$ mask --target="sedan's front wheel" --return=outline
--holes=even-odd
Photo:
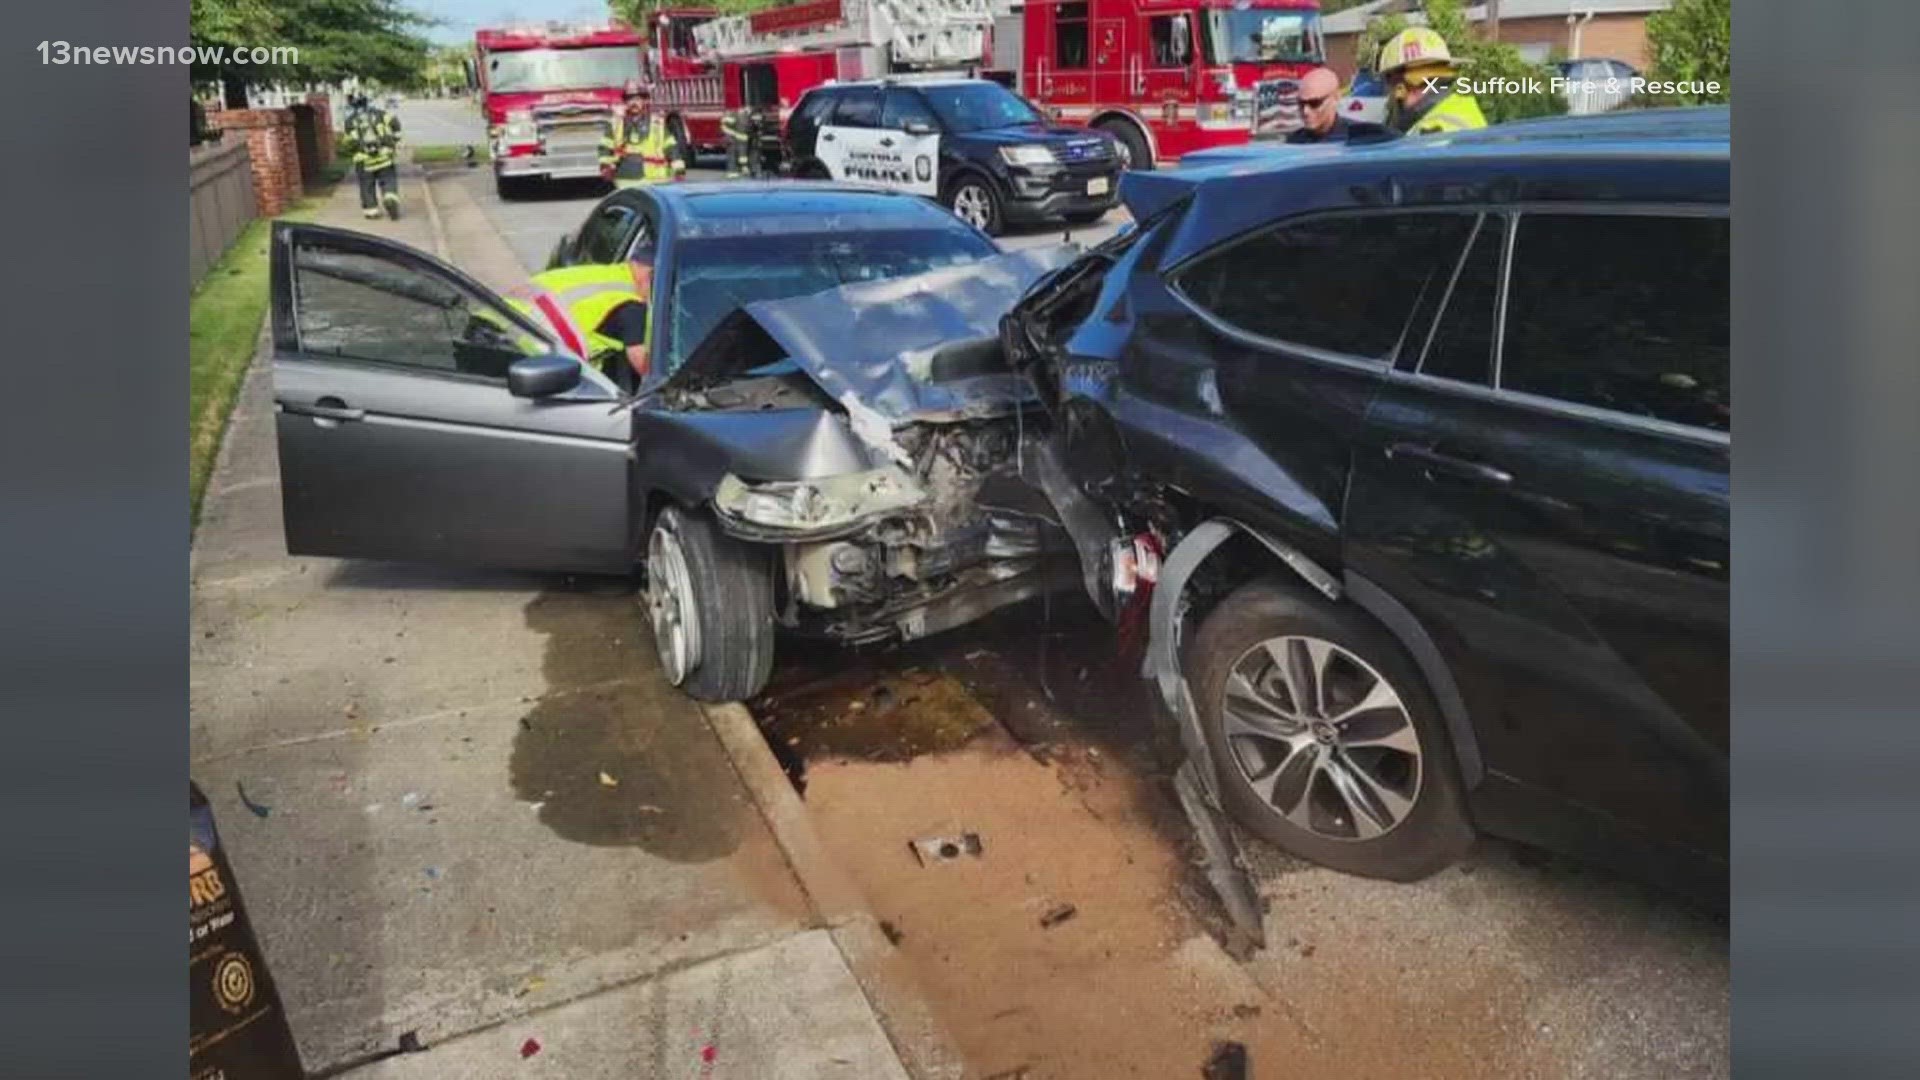
[[[722,534],[711,520],[672,506],[661,511],[648,539],[646,602],[661,668],[668,681],[696,699],[708,701],[742,700],[760,692],[770,675],[774,645],[770,571],[764,550]]]
[[[1473,838],[1447,733],[1420,673],[1394,639],[1357,608],[1318,600],[1269,579],[1244,585],[1209,614],[1187,652],[1196,699],[1227,806],[1242,824],[1289,853],[1345,872],[1406,882],[1431,875],[1463,855]]]

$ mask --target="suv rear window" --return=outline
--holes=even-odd
[[[1479,215],[1471,212],[1417,212],[1309,219],[1284,225],[1205,256],[1177,275],[1176,285],[1191,301],[1230,325],[1260,337],[1367,359],[1385,360],[1393,357],[1417,303],[1430,309],[1446,286]]]
[[[1723,217],[1527,213],[1519,219],[1511,270],[1500,387],[1628,414],[1723,431],[1730,429],[1729,322],[1729,221]]]

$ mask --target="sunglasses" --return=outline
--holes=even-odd
[[[1316,109],[1327,103],[1332,98],[1329,96],[1323,96],[1318,98],[1302,98],[1298,99],[1298,104],[1300,108],[1304,110],[1311,109]]]

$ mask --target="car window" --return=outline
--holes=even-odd
[[[690,243],[681,248],[672,293],[666,339],[654,358],[670,374],[724,317],[751,302],[805,296],[850,283],[902,277],[992,257],[998,250],[977,232],[949,218],[926,227],[854,229],[841,233],[794,233],[775,235],[736,235]]]
[[[1628,414],[1723,431],[1730,430],[1729,335],[1729,221],[1724,217],[1527,213],[1520,218],[1515,241],[1499,379],[1500,387]]]
[[[1151,17],[1149,21],[1149,33],[1151,48],[1152,66],[1159,68],[1184,67],[1192,58],[1190,24],[1186,13]]]
[[[1089,37],[1088,28],[1089,3],[1081,1],[1054,4],[1054,33],[1055,39],[1054,64],[1057,69],[1078,69],[1087,67]]]
[[[1229,325],[1261,337],[1369,359],[1388,359],[1396,354],[1417,304],[1434,302],[1441,295],[1479,216],[1475,214],[1443,212],[1381,214],[1319,218],[1282,225],[1204,257],[1176,274],[1176,286],[1194,303]]]
[[[293,288],[296,331],[302,355],[350,359],[443,373],[474,375],[504,380],[507,367],[515,360],[548,352],[552,346],[517,323],[492,300],[475,293],[441,273],[348,246],[336,247],[321,238],[302,241],[293,252]]]
[[[908,124],[916,121],[937,128],[938,124],[932,111],[920,94],[911,90],[895,88],[886,92],[880,124],[883,128],[894,130],[904,130]]]
[[[592,213],[582,229],[576,251],[576,262],[587,264],[604,264],[619,260],[639,216],[636,208],[627,204],[610,204],[601,207]]]
[[[1480,223],[1454,277],[1438,322],[1432,326],[1419,362],[1419,373],[1491,386],[1496,311],[1505,227],[1505,217],[1487,214]]]
[[[833,126],[860,127],[876,127],[879,121],[880,109],[880,91],[876,88],[859,88],[846,90],[840,98],[830,121]]]
[[[808,95],[803,101],[793,117],[796,121],[818,123],[825,115],[835,100],[835,95],[829,92],[817,91]]]

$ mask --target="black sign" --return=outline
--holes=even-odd
[[[262,953],[251,930],[232,870],[220,843],[210,807],[197,785],[190,785],[190,948],[189,953],[190,1005],[189,1080],[303,1080],[304,1072],[282,1007]]]

